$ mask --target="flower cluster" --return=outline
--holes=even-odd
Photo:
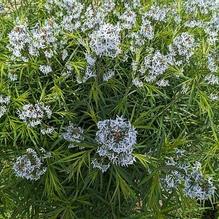
[[[216,73],[218,71],[219,59],[219,57],[217,53],[215,52],[216,53],[209,54],[208,57],[208,69],[211,71],[209,72]]]
[[[130,9],[127,9],[123,14],[119,16],[120,21],[121,23],[121,27],[125,29],[131,29],[134,25],[136,21],[136,13]]]
[[[219,30],[219,23],[218,12],[214,12],[212,17],[210,21],[209,22],[205,22],[203,26],[204,28],[204,30],[208,37],[207,42],[211,45],[216,46],[214,45],[218,42]],[[219,3],[217,3],[218,7],[219,10]]]
[[[158,51],[152,52],[154,51],[149,51],[149,54],[146,56],[144,58],[143,62],[142,62],[139,70],[138,70],[138,66],[136,66],[137,73],[136,73],[134,81],[133,79],[133,84],[138,87],[139,87],[143,86],[142,82],[138,79],[139,75],[141,78],[143,75],[143,79],[146,81],[151,83],[156,81],[156,84],[159,86],[166,86],[170,83],[166,80],[162,79],[159,80],[160,76],[164,74],[168,68],[169,67],[168,56],[166,55],[161,54],[161,52],[157,50]]]
[[[30,29],[28,25],[27,21],[23,21],[17,20],[16,24],[12,31],[9,34],[9,41],[8,48],[12,53],[13,54],[12,59],[19,59],[25,62],[27,62],[29,58],[29,56],[31,56],[35,57],[43,54],[47,58],[52,58],[57,48],[57,40],[56,36],[59,32],[55,23],[51,20],[47,20],[43,26],[41,26],[37,24],[32,28]]]
[[[216,11],[219,7],[219,5],[217,1],[215,0],[187,0],[184,2],[184,6],[187,12],[190,13],[194,13],[199,12],[205,14],[207,14],[211,12]]]
[[[68,147],[69,148],[73,148],[77,146],[77,143],[79,143],[84,140],[84,134],[83,136],[84,130],[80,127],[78,127],[71,123],[69,123],[69,124],[66,128],[65,126],[65,131],[66,132],[62,133],[62,137],[67,141],[70,143]]]
[[[107,23],[103,23],[98,29],[98,30],[93,31],[90,35],[90,46],[97,55],[102,56],[116,57],[120,52],[120,47],[119,49],[120,43],[120,28],[111,24]]]
[[[214,85],[219,85],[219,77],[213,74],[209,74],[204,78],[207,84]]]
[[[110,167],[110,163],[108,163],[104,164],[103,161],[98,161],[97,159],[93,159],[92,162],[93,168],[97,168],[97,169],[101,170],[102,173],[106,172],[109,168]]]
[[[168,158],[166,162],[166,167],[168,170],[168,172],[162,180],[162,188],[166,191],[170,193],[175,189],[176,189],[181,185],[183,186],[186,196],[196,199],[203,200],[207,199],[214,195],[216,189],[212,182],[211,178],[209,177],[207,178],[202,174],[201,169],[201,163],[199,162],[191,163],[182,161],[181,159],[184,155],[185,151],[179,150],[177,152],[178,154],[175,159],[172,157]],[[180,156],[179,154],[178,152],[180,152]]]
[[[13,82],[18,80],[18,75],[16,74],[8,73],[8,79]]]
[[[195,41],[195,40],[192,35],[188,34],[187,32],[183,32],[173,40],[173,44],[169,46],[170,53],[169,55],[169,59],[172,64],[178,65],[182,64],[182,60],[178,61],[178,62],[175,60],[177,55],[178,56],[186,60],[187,61],[189,61],[189,59],[194,53],[194,49],[196,48],[197,44]]]
[[[38,125],[42,124],[43,119],[47,118],[51,118],[52,112],[49,106],[45,106],[45,105],[41,103],[36,103],[38,104],[27,104],[23,106],[21,110],[18,110],[18,115],[21,120],[28,124],[28,126],[33,127],[37,126]]]
[[[40,65],[39,70],[45,75],[46,75],[52,72],[52,70],[51,66],[47,65]]]
[[[134,86],[139,87],[143,87],[143,82],[139,80],[139,77],[138,79],[137,77],[133,79],[132,82]]]
[[[86,53],[85,56],[86,61],[87,65],[86,67],[84,76],[81,78],[77,77],[77,82],[79,83],[83,83],[87,81],[88,79],[96,76],[95,68],[96,58],[94,57],[90,54]]]
[[[0,28],[0,43],[1,53],[0,58],[1,74],[0,117],[2,121],[0,133],[0,139],[3,149],[0,175],[7,184],[7,165],[13,155],[14,145],[35,145],[33,149],[26,147],[27,151],[14,157],[12,171],[24,180],[37,180],[41,178],[41,185],[45,184],[45,196],[54,190],[57,197],[67,200],[69,193],[74,194],[76,200],[84,199],[85,203],[75,201],[74,216],[83,218],[96,212],[100,213],[99,218],[110,218],[112,211],[118,213],[115,218],[121,218],[118,202],[124,203],[123,209],[131,208],[123,216],[142,214],[150,214],[151,218],[156,218],[157,212],[153,205],[160,204],[170,212],[162,212],[164,218],[175,214],[176,218],[196,217],[197,211],[187,213],[180,209],[172,208],[176,202],[192,202],[195,210],[202,200],[211,200],[216,192],[216,183],[218,171],[216,157],[217,128],[219,127],[218,111],[219,91],[219,57],[218,53],[219,33],[219,7],[215,0],[148,1],[144,0],[96,0],[92,1],[70,0],[38,0],[14,7],[6,2],[3,14],[0,2]],[[191,153],[185,156],[185,151],[177,150],[175,154],[165,157],[167,152],[177,146],[184,147],[187,142],[192,142],[187,151]],[[46,212],[52,217],[56,218],[56,212],[45,207],[46,199],[38,200],[39,196],[34,196],[36,202],[45,201],[37,212]],[[204,150],[203,159],[208,160],[209,168],[201,168],[199,153],[193,153]],[[114,207],[103,212],[97,209],[108,201],[110,196]],[[54,156],[47,166],[46,159],[52,155],[36,145],[41,145],[46,148],[52,148]],[[9,202],[20,205],[17,201],[24,201],[22,195],[15,192],[18,198]],[[51,196],[49,201],[55,209],[59,203]],[[86,203],[97,201],[97,205],[87,208]],[[127,117],[118,116],[114,118],[109,116],[116,113],[121,113]],[[213,180],[207,174],[213,171],[216,176]],[[98,200],[92,195],[102,191]],[[133,197],[123,202],[131,191]],[[162,200],[155,199],[158,190]],[[41,217],[30,212],[30,217]],[[82,197],[83,191],[87,192],[85,199]],[[137,189],[132,183],[141,184]],[[33,15],[32,7],[37,7]],[[30,182],[30,187],[37,183]],[[93,191],[89,192],[91,183]],[[111,175],[108,183],[107,175]]]
[[[79,3],[81,2],[76,0],[71,1],[59,0],[48,0],[46,3],[45,7],[47,11],[47,12],[52,14],[55,10],[59,9],[57,13],[55,14],[59,21],[60,27],[67,31],[73,31],[78,29],[81,25],[80,19],[82,11],[84,7],[83,4]]]
[[[209,96],[210,100],[214,101],[218,101],[219,100],[219,96],[218,95],[214,93],[210,93],[210,94]]]
[[[116,116],[118,117],[114,120],[110,119],[110,120],[99,121],[97,125],[98,129],[97,133],[96,134],[96,139],[100,146],[97,150],[97,154],[103,161],[105,157],[109,162],[116,165],[125,166],[132,165],[135,160],[132,154],[134,144],[135,145],[136,144],[137,132],[131,125],[129,121],[126,121],[124,118]],[[93,163],[96,164],[93,166],[97,166],[97,160]],[[99,166],[101,166],[101,163],[99,163]],[[108,163],[107,166],[109,167]],[[105,164],[104,167],[106,167]]]
[[[201,164],[198,162],[196,162],[191,168],[189,177],[185,177],[184,187],[184,191],[187,196],[191,198],[195,198],[201,200],[205,200],[211,197],[215,194],[215,190],[216,190],[215,186],[214,186],[211,178],[205,178],[202,173],[201,170]]]
[[[152,55],[150,54],[144,58],[144,62],[140,70],[141,74],[145,74],[145,71],[149,70],[148,71],[149,73],[147,79],[145,79],[149,82],[152,82],[156,80],[156,78],[164,73],[168,68],[168,61],[166,56],[160,53],[160,51],[155,51]]]
[[[41,128],[41,130],[40,130],[42,134],[43,135],[47,135],[52,134],[55,130],[55,128],[51,126],[52,127]]]
[[[154,37],[154,29],[151,23],[152,22],[148,20],[147,17],[143,17],[142,19],[142,23],[139,30],[136,32],[132,32],[130,35],[131,41],[131,45],[130,50],[133,52],[135,52],[142,46],[148,41],[146,40],[152,40]]]
[[[8,48],[12,53],[15,58],[19,58],[18,57],[24,61],[27,61],[27,59],[23,54],[22,56],[22,52],[26,47],[26,46],[29,42],[30,38],[29,35],[27,22],[25,22],[17,21],[17,23],[15,27],[13,29],[9,34],[9,41]]]
[[[107,81],[111,79],[115,74],[115,71],[111,69],[107,71],[103,76],[103,81]]]
[[[45,7],[50,17],[42,24],[37,23],[34,27],[30,27],[27,20],[21,21],[18,19],[14,28],[9,34],[9,43],[8,48],[12,53],[14,58],[18,58],[24,61],[28,61],[28,56],[38,56],[43,54],[47,60],[46,63],[39,66],[39,69],[45,76],[52,72],[52,68],[48,61],[50,59],[60,51],[63,62],[68,57],[67,40],[64,36],[66,32],[74,33],[76,31],[83,32],[89,40],[88,45],[91,48],[86,48],[89,55],[93,60],[97,59],[93,55],[115,58],[120,54],[128,51],[122,51],[121,36],[128,32],[124,38],[130,44],[129,48],[133,54],[133,58],[142,46],[143,47],[149,41],[153,41],[156,29],[156,21],[166,22],[170,16],[176,20],[180,20],[176,4],[164,5],[153,3],[146,11],[142,6],[139,0],[128,2],[123,1],[125,10],[119,12],[115,0],[107,1],[103,1],[99,6],[87,5],[77,0],[70,1],[62,0],[47,0]],[[189,61],[190,57],[194,54],[197,44],[193,35],[187,32],[183,32],[174,38],[172,44],[166,45],[167,49],[167,54],[157,48],[152,48],[155,52],[149,57],[151,63],[149,68],[143,67],[143,71],[149,71],[149,74],[143,80],[147,82],[152,82],[161,87],[165,87],[169,85],[169,81],[161,77],[157,78],[158,75],[162,75],[167,69],[167,63],[174,66],[178,66],[182,67],[184,60]],[[218,38],[218,21],[217,10],[218,6],[214,0],[207,1],[199,0],[189,0],[184,2],[182,6],[185,7],[186,13],[197,12],[212,13],[210,20],[199,20],[195,15],[194,20],[188,20],[182,25],[193,28],[200,27],[209,35],[208,39],[210,43],[215,43]],[[83,77],[76,76],[77,83],[84,83],[90,78],[98,76],[93,64],[88,63]],[[208,55],[208,66],[210,70],[215,72],[217,68],[217,61],[214,55]],[[138,87],[142,87],[142,81],[139,75],[135,75],[133,80]],[[113,72],[109,71],[102,80],[106,81],[110,78]],[[88,43],[81,37],[77,43],[84,45]],[[117,17],[116,22],[112,23],[110,18],[112,14]],[[63,75],[69,75],[73,71],[68,69],[67,72],[62,71]],[[64,67],[70,66],[66,62]]]
[[[16,175],[17,176],[30,180],[37,180],[46,172],[47,168],[43,166],[43,158],[39,157],[35,150],[29,148],[26,150],[26,154],[23,155],[18,157],[17,158],[13,165],[13,169]]]
[[[151,18],[152,20],[157,21],[166,21],[166,18],[169,10],[170,10],[169,8],[165,6],[161,7],[155,4],[156,5],[152,5],[150,9],[145,13],[145,17]]]
[[[141,6],[141,1],[139,0],[135,0],[131,1],[121,0],[122,3],[123,1],[125,8],[131,8],[136,9]]]
[[[219,29],[218,13],[216,11],[214,14],[213,12],[211,19],[208,21],[207,21],[203,19],[200,20],[200,18],[192,20],[189,20],[184,23],[185,26],[191,28],[199,28],[203,30],[207,36],[207,42],[211,45],[215,46],[215,45],[217,42],[218,41]]]
[[[93,8],[92,6],[88,6],[83,16],[82,15],[83,24],[81,26],[81,30],[84,31],[91,30],[97,26],[103,23],[104,19],[106,15],[104,11],[102,10],[96,9],[98,8]]]
[[[7,106],[10,102],[10,98],[11,97],[7,96],[0,95],[0,119],[7,111]]]
[[[141,36],[149,40],[152,40],[154,37],[154,29],[151,24],[151,22],[146,18],[148,17],[143,17],[142,20],[142,24],[139,32]]]

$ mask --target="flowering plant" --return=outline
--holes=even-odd
[[[0,218],[19,218],[23,219],[38,218],[70,219],[77,218],[197,218],[205,218],[210,214],[206,208],[214,212],[218,202],[217,193],[219,177],[218,147],[219,119],[218,109],[219,94],[218,90],[219,82],[219,3],[215,0],[157,0],[153,1],[137,0],[114,0],[92,1],[66,0],[27,0],[23,1],[3,1],[0,5],[0,152]]]

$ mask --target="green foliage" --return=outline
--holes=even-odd
[[[66,39],[68,43],[66,48],[70,54],[65,62],[61,59],[61,52],[57,54],[49,61],[53,69],[52,74],[42,75],[38,67],[48,61],[43,56],[29,57],[28,62],[14,62],[7,47],[9,41],[8,34],[14,27],[16,18],[27,19],[30,26],[34,26],[37,22],[42,23],[46,20],[48,15],[44,7],[44,0],[33,0],[11,1],[3,1],[6,10],[0,14],[0,94],[10,96],[10,102],[6,114],[0,118],[0,218],[37,219],[112,218],[141,219],[147,218],[156,219],[172,219],[182,218],[201,219],[202,215],[206,208],[205,203],[187,197],[181,187],[174,189],[173,193],[166,192],[162,187],[162,180],[169,168],[165,163],[166,157],[175,157],[175,149],[185,149],[188,162],[201,161],[204,174],[212,176],[217,187],[219,181],[218,150],[219,143],[218,139],[219,125],[218,101],[212,101],[209,95],[219,88],[205,83],[203,79],[209,71],[206,66],[206,55],[212,48],[206,41],[206,34],[197,28],[190,31],[201,40],[201,45],[196,51],[189,64],[182,67],[172,65],[165,74],[165,78],[171,79],[169,87],[160,87],[155,84],[144,81],[143,86],[139,88],[132,83],[134,75],[131,64],[133,60],[140,63],[148,53],[146,48],[150,47],[151,41],[147,41],[135,54],[129,51],[130,43],[123,31],[121,47],[123,51],[128,51],[128,62],[122,62],[124,54],[112,59],[108,57],[97,57],[95,68],[97,76],[89,79],[84,83],[77,83],[77,78],[82,78],[87,65],[84,54],[92,52],[87,34],[78,31],[67,33],[58,40]],[[99,146],[95,139],[98,121],[117,117],[116,114],[128,119],[138,132],[137,143],[133,152],[136,161],[132,165],[124,167],[113,164],[105,174],[93,167],[91,163]],[[52,153],[51,157],[44,159],[48,170],[36,181],[27,180],[16,176],[12,167],[17,157],[24,153],[27,148],[32,148],[39,152],[41,147]],[[24,104],[42,102],[50,106],[53,113],[51,119],[46,122],[50,125],[55,127],[55,132],[50,135],[42,135],[39,127],[31,127],[18,118],[18,111]],[[156,29],[155,37],[152,41],[154,48],[165,52],[166,46],[170,44],[177,34],[188,30],[179,24],[175,26],[171,20],[164,25],[158,22],[153,24]],[[82,127],[85,131],[85,139],[74,148],[68,148],[68,143],[62,137],[63,129],[70,121]],[[115,76],[107,81],[101,80],[107,69],[115,69]],[[187,19],[187,15],[182,8],[183,1],[179,0],[176,3],[183,19]],[[153,1],[142,1],[143,11],[150,7]],[[18,75],[18,80],[12,81],[8,79],[9,72]],[[124,10],[122,1],[115,1],[119,12]],[[64,74],[69,64],[73,73],[67,78]],[[216,196],[210,200],[210,208],[216,205],[218,201]],[[113,14],[109,19],[113,23],[117,22]],[[161,4],[168,4],[172,1],[157,1]],[[93,1],[93,6],[100,4],[99,1]],[[181,92],[183,87],[187,87],[187,92]],[[82,1],[87,5],[92,1]]]

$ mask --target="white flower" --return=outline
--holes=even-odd
[[[38,22],[34,27],[29,27],[27,23],[28,22],[22,22],[18,20],[17,19],[15,27],[13,29],[9,34],[9,43],[7,47],[12,53],[13,54],[12,59],[15,60],[19,58],[21,60],[27,63],[28,59],[26,56],[27,51],[28,52],[30,56],[34,56],[35,57],[40,55],[40,51],[44,53],[45,57],[50,58],[54,55],[55,51],[57,48],[57,40],[56,36],[58,35],[60,31],[57,24],[54,21],[50,20],[46,20],[44,24],[42,25],[41,26]]]
[[[114,120],[110,119],[110,120],[99,121],[97,125],[98,129],[98,131],[96,134],[96,139],[100,145],[104,145],[105,146],[110,150],[112,150],[117,153],[129,151],[133,149],[133,145],[137,143],[136,142],[137,133],[133,127],[131,125],[129,121],[127,121],[121,117],[117,116],[118,117]]]
[[[113,70],[108,70],[103,76],[103,81],[107,81],[111,79],[115,74],[115,71]]]
[[[89,79],[93,77],[96,77],[96,73],[93,67],[89,66],[87,66],[85,72],[84,77],[83,75],[82,79],[77,78],[78,83],[84,83]]]
[[[47,65],[40,65],[39,70],[45,75],[47,75],[52,72],[52,70],[51,66]]]
[[[53,13],[53,16],[57,19],[60,24],[60,29],[64,29],[65,31],[69,31],[71,32],[77,30],[81,25],[80,19],[81,17],[84,6],[80,1],[74,0],[71,1],[67,0],[48,0],[45,5],[46,9],[51,16],[54,8],[55,10],[55,17]]]
[[[167,14],[169,10],[169,9],[165,7],[161,7],[157,5],[152,5],[152,7],[143,15],[146,17],[148,17],[156,21],[165,21],[166,19]]]
[[[120,43],[120,28],[119,30],[118,26],[114,26],[111,24],[103,23],[105,24],[100,25],[99,29],[95,31],[93,31],[90,35],[90,45],[93,50],[97,55],[102,56],[116,57],[120,52],[120,47],[119,49]]]
[[[156,82],[156,84],[160,87],[164,87],[169,86],[169,81],[167,80],[162,79]]]
[[[184,156],[186,151],[185,150],[176,148],[175,152],[176,150],[176,157],[179,158],[180,158]]]
[[[26,154],[23,155],[18,157],[13,165],[13,169],[16,175],[17,176],[28,179],[29,180],[37,180],[46,172],[47,168],[45,167],[43,167],[42,158],[40,158],[34,150],[30,148],[29,147],[26,151]]]
[[[131,8],[135,9],[141,6],[141,1],[139,0],[133,0],[131,1],[123,0],[121,1],[125,3],[124,4],[125,8]]]
[[[150,83],[155,81],[158,77],[165,73],[165,72],[168,68],[168,60],[167,56],[160,53],[160,51],[155,51],[154,53],[150,53],[146,56],[145,57],[143,62],[139,71],[141,74],[142,75],[146,75],[145,80]],[[161,80],[157,82],[158,86],[167,86],[168,84],[168,82],[166,80],[162,79]]]
[[[101,9],[104,10],[105,13],[109,13],[110,12],[114,9],[116,5],[115,0],[103,0],[103,4],[101,5]]]
[[[52,156],[52,153],[50,151],[46,151],[45,149],[41,147],[40,150],[40,151],[42,154],[42,160],[49,158],[53,157]]]
[[[136,19],[136,15],[135,12],[134,12],[129,9],[130,10],[126,10],[123,14],[119,16],[120,21],[121,19],[121,24],[123,28],[127,29],[131,29],[135,23]]]
[[[40,130],[42,134],[42,135],[46,135],[51,134],[55,131],[55,128],[53,127],[46,127],[48,128],[43,128]]]
[[[166,169],[169,172],[161,180],[162,189],[168,192],[169,193],[171,193],[173,189],[178,189],[179,186],[183,186],[183,188],[185,195],[191,198],[195,199],[204,200],[209,198],[213,196],[215,192],[216,189],[212,182],[211,178],[209,177],[204,177],[201,171],[201,163],[197,161],[194,164],[181,161],[181,158],[185,156],[185,151],[183,150],[176,150],[176,158],[171,157],[165,162],[167,166]]]
[[[91,67],[93,67],[95,65],[96,59],[97,58],[95,58],[89,54],[87,53],[86,52],[85,57],[87,64],[88,65]]]
[[[172,189],[176,189],[178,186],[180,182],[180,178],[178,178],[177,174],[175,177],[173,174],[169,174],[167,175],[166,175],[162,182],[164,184],[165,188],[165,190],[169,192],[170,194],[172,190]]]
[[[133,127],[131,125],[129,121],[127,121],[121,117],[116,116],[118,117],[114,120],[111,119],[98,122],[97,127],[98,125],[98,130],[96,134],[96,139],[100,146],[97,151],[97,154],[101,157],[99,158],[104,159],[104,157],[108,158],[109,161],[115,165],[126,166],[130,165],[134,163],[135,159],[132,154],[133,148],[133,147],[136,143],[137,133]]]
[[[190,20],[192,21],[188,21],[183,24],[187,27],[193,28],[196,27],[203,28],[204,24],[202,21],[198,20]]]
[[[208,74],[204,79],[208,84],[213,85],[218,85],[219,83],[219,77],[212,74]]]
[[[208,57],[208,68],[212,73],[216,73],[218,71],[218,67],[219,59],[217,59],[217,56],[212,55],[214,54],[209,54]]]
[[[149,40],[152,40],[154,37],[154,30],[152,26],[150,21],[146,18],[144,16],[142,23],[141,28],[139,32],[141,35]]]
[[[219,96],[217,94],[211,93],[209,97],[212,101],[216,101],[219,100]]]
[[[7,111],[7,106],[10,102],[10,98],[11,97],[7,96],[0,95],[0,119]]]
[[[69,123],[69,124],[66,128],[65,126],[65,131],[66,132],[62,133],[62,137],[67,141],[70,142],[70,145],[67,147],[71,148],[76,147],[75,144],[75,143],[79,143],[84,140],[84,131],[81,127],[77,127],[77,126],[71,123]]]
[[[52,58],[54,54],[52,50],[48,51],[50,50],[48,50],[44,51],[44,53],[45,57],[50,58]]]
[[[168,64],[166,56],[160,53],[160,51],[155,51],[155,52],[151,60],[151,66],[149,67],[149,71],[151,75],[157,76],[163,74],[168,68]]]
[[[81,27],[81,30],[84,31],[90,30],[97,26],[98,25],[102,25],[104,22],[105,18],[107,14],[104,12],[104,8],[103,11],[101,7],[98,11],[98,9],[91,7],[93,6],[88,6],[85,12],[83,17],[82,15],[82,20],[84,21]]]
[[[143,46],[145,42],[145,38],[140,32],[140,31],[136,32],[132,32],[130,35],[131,41],[130,52],[131,50],[134,54],[138,49],[139,47]],[[126,57],[126,61],[128,58],[129,57]]]
[[[15,27],[13,29],[9,34],[9,44],[7,47],[13,54],[16,58],[21,58],[22,56],[22,52],[29,43],[30,41],[30,35],[28,31],[28,26],[26,22],[22,22],[18,20],[15,22],[17,23]]]
[[[173,50],[175,50],[175,53],[186,58],[187,60],[193,55],[196,44],[194,38],[189,34],[185,32],[183,32],[173,40]]]
[[[134,78],[132,81],[133,85],[135,85],[137,87],[143,87],[143,82],[138,79],[139,78]]]
[[[214,45],[215,47],[215,43],[218,41],[219,31],[219,19],[218,14],[219,13],[215,12],[212,17],[212,19],[208,22],[204,22],[203,27],[205,32],[208,36],[208,39],[207,40],[210,45]],[[219,6],[219,2],[218,5]],[[219,9],[219,7],[217,8]]]
[[[68,52],[65,48],[62,52],[62,60],[64,61],[68,56]]]
[[[188,13],[192,13],[199,12],[205,14],[207,14],[214,11],[218,10],[219,6],[218,2],[215,0],[185,0],[183,3],[185,8]]]
[[[0,107],[0,119],[7,111],[7,109],[5,105],[1,106]]]
[[[10,81],[17,81],[18,77],[18,75],[10,73],[8,73],[8,77]]]
[[[8,105],[10,102],[10,98],[11,97],[7,96],[0,95],[0,104]]]
[[[99,160],[95,159],[93,160],[92,161],[93,168],[96,168],[102,171],[102,173],[106,172],[109,168],[110,166],[109,162],[108,164],[102,164],[104,163],[97,161]]]
[[[211,178],[206,179],[201,175],[199,179],[200,180],[195,180],[192,176],[191,178],[187,177],[184,184],[184,191],[185,193],[188,197],[197,199],[201,200],[205,200],[211,198],[215,193],[216,189],[211,180]]]
[[[25,122],[29,126],[34,127],[41,124],[43,120],[43,119],[52,117],[51,116],[52,112],[49,107],[50,106],[44,106],[44,104],[39,103],[35,104],[27,104],[23,106],[21,110],[18,110],[18,114],[19,118]]]

